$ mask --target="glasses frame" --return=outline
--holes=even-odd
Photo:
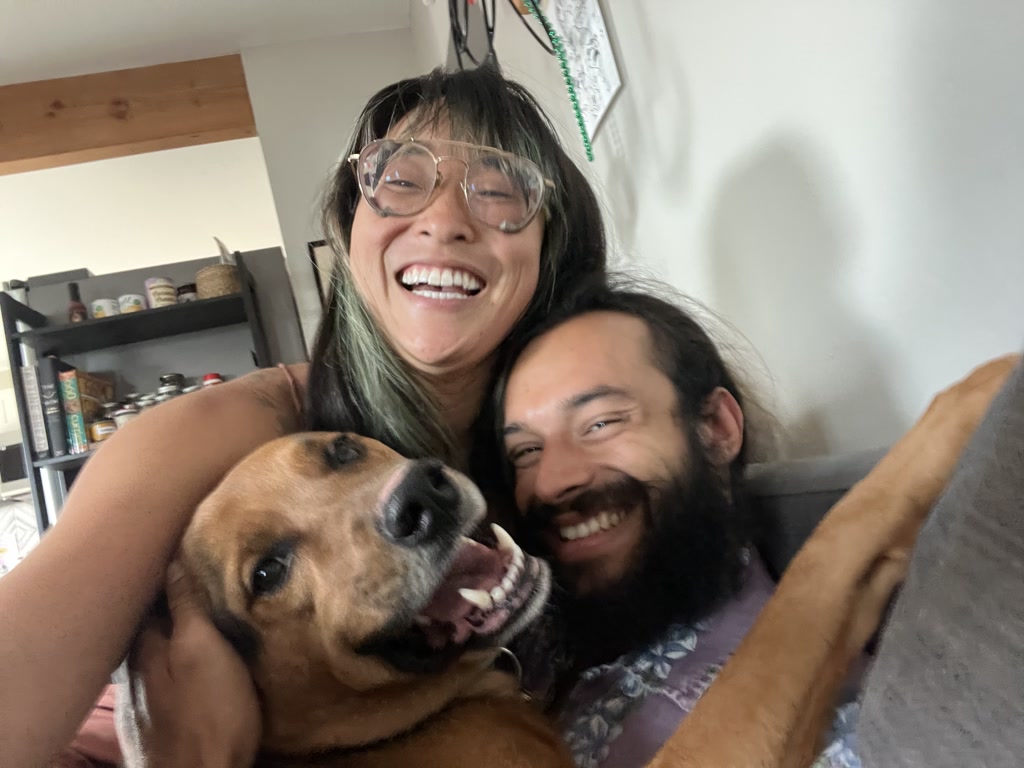
[[[440,163],[445,160],[453,160],[462,164],[465,169],[459,185],[463,192],[467,208],[475,219],[487,226],[509,234],[520,232],[527,227],[541,210],[547,210],[545,202],[546,192],[556,188],[554,182],[545,176],[539,167],[532,160],[513,153],[491,147],[466,142],[450,140],[430,140],[432,143],[474,149],[483,153],[511,158],[520,163],[525,163],[535,172],[537,177],[542,183],[540,198],[535,210],[531,212],[524,222],[515,228],[492,225],[478,216],[470,202],[467,182],[470,162],[462,158],[451,155],[438,155],[424,142],[413,137],[399,140],[384,137],[367,143],[359,152],[349,155],[347,159],[351,164],[361,194],[366,202],[378,215],[403,217],[416,215],[426,209],[432,203],[439,181],[443,183],[444,177],[440,169]],[[385,142],[389,142],[403,145],[414,144],[425,150],[434,161],[435,171],[432,185],[425,197],[422,207],[408,213],[396,213],[380,210],[366,190],[360,177],[358,165],[360,158],[370,149]]]

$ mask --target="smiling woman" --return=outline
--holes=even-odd
[[[604,229],[591,187],[561,148],[549,123],[526,91],[487,67],[452,75],[435,74],[387,87],[373,97],[360,119],[345,163],[338,166],[323,209],[324,229],[338,254],[333,293],[318,337],[310,378],[309,416],[313,427],[340,428],[374,436],[408,456],[435,456],[465,467],[470,432],[488,383],[498,346],[530,329],[580,278],[603,273],[605,260]]]
[[[378,440],[411,459],[437,457],[458,469],[468,468],[474,426],[501,347],[525,334],[583,278],[604,276],[606,252],[602,217],[591,187],[560,145],[549,122],[526,90],[489,67],[458,73],[437,72],[391,85],[373,96],[360,117],[350,145],[332,176],[323,207],[324,229],[335,256],[327,308],[317,336],[311,367],[260,372],[151,410],[113,437],[79,475],[57,526],[22,564],[0,582],[0,612],[11,624],[0,636],[0,667],[7,673],[0,694],[0,754],[13,765],[38,765],[68,742],[134,635],[195,508],[239,460],[275,437],[304,428],[353,432]],[[223,741],[223,732],[244,733],[251,724],[209,733],[242,694],[225,688],[190,698],[187,708],[168,706],[167,743],[177,747]],[[458,588],[486,592],[495,606],[528,575],[513,555],[504,572],[489,567],[488,579]],[[206,666],[231,664],[210,644],[196,650]],[[269,589],[284,566],[274,559],[258,579]],[[142,495],[148,500],[142,515],[137,504]],[[168,457],[166,445],[184,446]],[[186,641],[175,635],[170,648]]]

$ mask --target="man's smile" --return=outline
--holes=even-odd
[[[599,510],[588,513],[573,511],[560,514],[549,524],[545,533],[547,546],[556,560],[568,564],[602,559],[617,555],[630,554],[642,539],[645,526],[642,506],[632,508]]]

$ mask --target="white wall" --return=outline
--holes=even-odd
[[[590,169],[602,188],[620,247],[726,317],[753,342],[774,376],[778,412],[791,437],[792,454],[838,453],[886,444],[910,425],[934,393],[989,357],[1024,344],[1024,98],[1024,5],[1012,0],[978,0],[943,3],[862,0],[705,3],[692,0],[603,1],[624,86],[595,142],[596,161]],[[531,87],[565,127],[564,137],[581,153],[555,60],[545,56],[500,2],[497,51],[506,73]]]
[[[321,237],[316,205],[329,173],[345,148],[359,112],[374,91],[401,78],[421,73],[417,52],[430,49],[429,34],[415,38],[409,27],[398,30],[367,33],[311,42],[242,50],[242,56],[250,95],[284,239],[285,249],[304,333],[310,344],[321,312],[306,244]]]
[[[259,140],[253,138],[157,152],[0,177],[0,280],[5,281],[84,267],[96,275],[217,255],[214,236],[220,237],[230,249],[241,251],[280,246],[282,241]],[[17,442],[19,431],[6,347],[0,345],[0,445]]]
[[[217,255],[215,235],[234,251],[280,246],[281,237],[259,139],[253,138],[150,153],[0,177],[0,281],[84,267],[98,274]]]
[[[410,0],[410,26],[416,57],[420,70],[425,72],[435,67],[446,65],[450,49],[450,29],[446,3],[440,3],[434,0],[434,6],[429,9],[424,8],[421,0]]]

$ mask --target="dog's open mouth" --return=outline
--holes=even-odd
[[[416,617],[415,623],[432,648],[439,650],[450,644],[463,645],[475,638],[478,643],[489,641],[501,643],[517,632],[532,616],[528,615],[547,597],[547,587],[542,577],[546,577],[546,566],[534,557],[526,556],[508,533],[494,524],[495,548],[463,536],[453,564],[428,603]]]
[[[428,601],[415,612],[415,620],[403,627],[391,627],[362,645],[360,652],[379,656],[402,671],[424,674],[440,671],[466,651],[504,645],[529,625],[542,611],[549,595],[551,579],[549,566],[543,561],[524,553],[507,532],[495,525],[493,529],[493,547],[486,534],[460,538],[449,566]]]

